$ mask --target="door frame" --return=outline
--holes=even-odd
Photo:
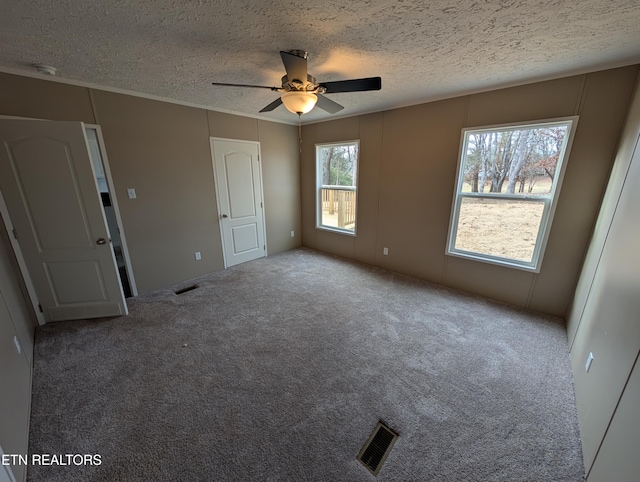
[[[261,147],[259,141],[255,141],[240,139],[217,137],[210,136],[210,141],[211,159],[213,172],[214,188],[216,199],[216,205],[222,250],[224,266],[225,270],[228,266],[224,241],[224,235],[222,221],[222,216],[220,213],[220,201],[217,182],[214,151],[214,142],[218,141],[239,142],[253,144],[257,146],[258,154],[258,171],[260,190],[260,201],[262,205],[261,211],[263,236],[265,249],[264,248],[265,257],[268,256],[268,249],[266,233],[266,228],[265,211],[266,207],[264,201],[264,191],[262,171],[262,164]]]
[[[122,251],[132,296],[137,296],[138,292],[131,262],[123,224],[120,213],[119,206],[110,168],[104,140],[100,125],[96,124],[90,124],[84,123],[85,128],[91,128],[96,130],[97,137],[105,176],[109,190],[109,195],[114,211],[121,241]]]
[[[14,231],[13,224],[6,205],[3,194],[0,188],[0,212],[2,216],[3,223],[3,227],[6,231],[23,279],[29,298],[29,303],[35,315],[39,325],[44,325],[46,322],[44,315],[40,310],[38,298],[30,276],[28,272],[25,260],[21,249],[15,236]]]
[[[18,242],[13,233],[13,225],[1,188],[0,190],[0,213],[17,262],[29,297],[29,301],[39,325],[44,325],[46,322],[44,315],[40,310],[38,298],[32,281],[28,271],[24,256]],[[132,296],[136,296],[138,294],[123,226],[116,197],[108,159],[100,125],[94,124],[90,124],[78,121],[87,127],[96,129],[98,142],[102,157],[104,171],[113,205],[118,227],[122,242],[122,249],[131,288]],[[0,115],[0,119],[27,120],[47,121],[56,122],[49,119],[42,119],[3,115]],[[93,163],[91,163],[91,169],[94,174],[95,180],[95,173]],[[102,208],[103,215],[106,224],[106,216]]]

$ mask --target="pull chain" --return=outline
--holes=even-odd
[[[301,155],[302,153],[302,144],[301,125],[301,113],[298,113],[298,117],[299,121],[298,123],[299,131],[299,151]]]

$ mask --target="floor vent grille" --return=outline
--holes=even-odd
[[[362,448],[357,458],[374,476],[377,476],[381,468],[396,440],[398,438],[398,434],[385,425],[382,421],[379,421],[369,438]]]
[[[198,288],[198,286],[199,285],[195,284],[174,291],[175,294],[178,295],[194,290]]]

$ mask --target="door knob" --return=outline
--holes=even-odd
[[[226,214],[222,214],[222,218],[228,218],[228,215]]]
[[[102,245],[106,244],[106,240],[104,238],[100,238],[96,241],[96,244],[101,245]]]

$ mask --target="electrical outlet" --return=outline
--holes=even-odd
[[[201,252],[195,252],[195,259],[197,260],[201,260]]]
[[[292,238],[295,237],[295,233],[293,229],[290,234]]]
[[[590,352],[587,358],[587,360],[585,364],[585,369],[587,373],[589,372],[591,365],[593,361],[594,357],[592,352]]]
[[[14,336],[14,343],[19,355],[21,352],[21,346],[17,337],[18,336]]]
[[[386,255],[384,256],[388,255],[388,249],[389,248],[385,247],[383,249],[383,255]]]
[[[136,192],[134,188],[128,188],[127,190],[128,198],[131,199],[136,199]]]

